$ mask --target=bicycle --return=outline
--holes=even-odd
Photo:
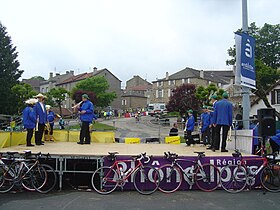
[[[129,177],[132,177],[132,181],[135,188],[139,193],[146,195],[151,194],[157,190],[159,185],[159,173],[157,169],[152,166],[144,166],[144,164],[148,163],[151,157],[147,156],[145,152],[137,156],[132,156],[132,159],[120,160],[116,160],[116,156],[117,152],[108,153],[110,154],[107,157],[109,161],[114,163],[110,166],[103,166],[99,168],[93,173],[91,181],[93,187],[96,192],[102,194],[108,194],[112,192],[119,186],[122,190],[124,186],[128,181]],[[131,163],[134,162],[135,167],[132,167],[127,170],[123,167],[123,163]]]
[[[37,191],[41,193],[46,193],[52,190],[55,186],[57,178],[56,174],[53,168],[46,164],[41,164],[39,160],[44,156],[41,153],[35,154],[35,160],[28,158],[32,155],[30,152],[26,152],[23,157],[15,157],[15,154],[18,154],[18,152],[7,152],[6,157],[3,157],[3,154],[1,154],[0,165],[0,193],[4,193],[9,191],[16,185],[21,186],[29,191]],[[49,155],[45,156],[48,157]]]
[[[236,151],[232,154],[234,158],[235,157],[240,159],[240,163],[232,165],[225,166],[221,171],[221,184],[222,188],[228,192],[232,193],[236,193],[240,192],[244,190],[246,186],[249,186],[249,190],[256,182],[256,178],[260,173],[260,178],[261,186],[267,190],[271,192],[280,192],[280,165],[275,164],[275,158],[276,154],[263,154],[262,158],[256,157],[247,157],[245,159],[239,151],[240,150],[234,150]],[[247,162],[250,161],[258,161],[261,160],[262,164],[255,169],[248,167]],[[272,155],[274,159],[270,160],[270,158]]]
[[[159,186],[159,190],[165,193],[170,193],[174,192],[178,190],[182,184],[184,178],[189,186],[190,190],[194,184],[200,189],[207,192],[214,191],[218,186],[220,184],[219,179],[220,171],[215,165],[207,163],[201,164],[200,160],[205,156],[204,152],[193,152],[198,154],[196,161],[191,160],[178,158],[178,155],[175,153],[165,152],[164,155],[166,159],[171,160],[171,164],[166,164],[162,166],[158,169],[160,173],[160,179],[161,181]],[[182,165],[178,162],[184,162],[185,165],[188,165],[188,167],[184,169]]]

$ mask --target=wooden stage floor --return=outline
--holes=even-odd
[[[145,152],[149,155],[159,156],[163,156],[164,152],[168,151],[177,153],[180,156],[196,156],[195,151],[205,151],[205,156],[232,156],[232,149],[228,152],[223,152],[218,151],[214,152],[210,150],[208,150],[204,147],[200,145],[196,145],[192,147],[188,147],[184,144],[159,144],[155,143],[139,144],[110,143],[93,143],[89,145],[79,145],[75,142],[46,142],[44,146],[27,147],[24,145],[9,147],[0,149],[0,152],[15,151],[21,153],[25,150],[30,150],[34,153],[42,152],[44,154],[57,155],[66,156],[103,156],[108,154],[108,152],[117,152],[121,155],[136,155]],[[251,156],[250,154],[242,153],[244,155]]]

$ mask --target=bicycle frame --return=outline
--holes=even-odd
[[[178,167],[182,173],[182,175],[186,177],[186,181],[190,186],[190,190],[195,183],[194,177],[195,175],[195,170],[196,172],[197,168],[201,168],[201,163],[199,162],[199,158],[194,161],[192,160],[183,159],[179,159],[175,158],[177,159],[172,160],[171,166],[173,167],[174,165]],[[191,163],[192,164],[191,167],[190,174],[188,174],[178,162],[178,161]]]
[[[113,179],[112,182],[117,182],[119,186],[120,184],[122,187],[129,178],[137,169],[142,167],[143,165],[143,163],[139,160],[131,160],[125,159],[127,160],[115,160],[115,162],[110,166],[111,170],[115,169],[118,175],[118,176],[115,181]],[[123,171],[124,174],[122,176],[122,171],[121,171],[123,167],[121,166],[123,162],[137,162],[135,167],[126,170],[127,171]],[[107,175],[108,176],[110,175],[110,171]],[[131,171],[129,171],[126,175],[126,172],[129,170]],[[106,178],[105,176],[104,178]]]
[[[268,165],[268,161],[267,158],[264,157],[260,158],[251,158],[253,157],[248,158],[244,158],[242,157],[240,165],[244,167],[246,171],[247,175],[247,185],[252,186],[253,184],[253,183],[249,181],[252,181],[262,170],[262,169]],[[248,167],[246,162],[249,161],[253,161],[256,160],[262,160],[262,165],[261,165],[254,171],[250,170],[249,167]]]

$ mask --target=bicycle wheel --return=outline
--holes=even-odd
[[[280,165],[274,164],[273,164],[264,168],[261,173],[260,176],[262,186],[267,190],[271,192],[280,192]]]
[[[165,164],[158,169],[160,176],[160,180],[159,189],[161,192],[168,193],[172,193],[178,190],[182,183],[182,174],[180,170],[177,166],[173,166],[173,168],[171,164]]]
[[[227,165],[229,166],[225,166],[221,171],[220,176],[221,184],[222,188],[228,192],[232,193],[236,193],[241,191],[245,188],[247,180],[247,173],[245,167],[240,165]]]
[[[37,165],[38,166],[34,167],[30,173],[31,173],[31,178],[32,184],[34,188],[36,191],[44,186],[47,180],[47,173],[43,166]]]
[[[104,166],[99,168],[93,173],[91,181],[93,187],[96,192],[100,194],[108,194],[112,192],[116,189],[119,177],[119,176],[115,169],[114,169],[110,167]]]
[[[220,172],[218,168],[215,165],[206,163],[201,166],[199,166],[196,170],[195,174],[194,179],[198,188],[203,191],[208,192],[214,191],[219,185],[220,183]]]
[[[159,186],[160,180],[159,173],[157,169],[151,166],[143,166],[143,167],[136,169],[136,170],[133,174],[133,183],[136,190],[140,193],[146,195],[151,194],[157,190]]]
[[[42,193],[47,193],[54,189],[57,183],[57,176],[55,171],[50,165],[44,164],[40,164],[38,168],[40,170],[35,171],[35,173],[33,173],[34,188],[39,192]],[[44,180],[44,176],[45,174],[46,178]]]
[[[26,190],[31,191],[35,191],[35,188],[33,186],[31,176],[32,178],[32,168],[28,173],[28,170],[34,165],[31,163],[27,163],[27,167],[24,167],[22,170],[22,185]]]
[[[9,191],[13,188],[14,184],[14,178],[16,175],[15,171],[11,168],[10,167],[7,171],[5,168],[6,167],[1,165],[0,168],[0,193],[5,193]],[[8,167],[10,166],[5,166]]]

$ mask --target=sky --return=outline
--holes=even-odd
[[[62,74],[69,70],[74,70],[75,74],[93,71],[93,67],[100,69],[106,68],[122,81],[122,87],[126,81],[137,75],[150,82],[154,81],[158,78],[164,78],[167,72],[171,75],[187,67],[201,70],[228,70],[232,68],[225,63],[228,58],[227,49],[234,45],[234,31],[242,27],[242,0],[78,0],[0,0],[0,21],[5,27],[12,40],[12,44],[17,47],[18,57],[20,64],[20,69],[25,71],[21,77],[25,79],[34,76],[42,76],[47,80],[50,72]],[[279,24],[280,20],[279,10],[280,6],[280,0],[248,0],[248,23],[255,22],[258,27],[262,27],[264,23]]]

